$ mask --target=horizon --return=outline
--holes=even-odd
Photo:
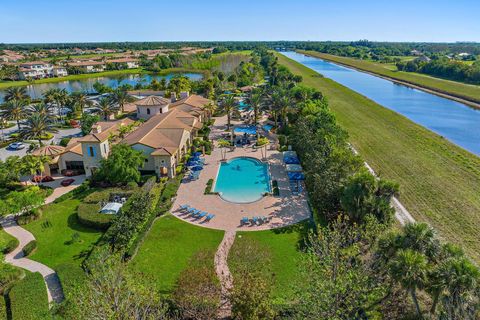
[[[27,0],[20,3],[4,3],[0,12],[0,30],[8,30],[8,33],[0,34],[0,43],[14,44],[127,42],[213,42],[236,41],[339,41],[344,42],[367,39],[373,42],[447,43],[466,42],[480,42],[480,27],[476,13],[480,11],[480,3],[470,0],[462,0],[455,2],[429,0],[418,3],[412,0],[403,1],[401,9],[394,4],[378,1],[358,2],[350,0],[337,4],[324,1],[300,0],[296,2],[267,0],[260,3],[245,1],[241,5],[213,0],[198,3],[192,0],[187,0],[181,3],[162,3],[151,0],[142,0],[134,4],[125,0],[115,1],[105,0],[101,1],[87,0],[80,6],[58,0],[51,0],[41,6],[33,0]]]

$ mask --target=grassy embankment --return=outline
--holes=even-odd
[[[205,74],[205,70],[185,68],[169,68],[155,73],[147,71],[141,68],[135,68],[137,69],[114,70],[95,73],[82,74],[74,75],[69,75],[65,77],[50,78],[44,79],[35,80],[31,82],[25,81],[0,81],[0,89],[5,88],[16,86],[24,86],[34,84],[54,83],[58,82],[79,80],[91,78],[111,76],[119,76],[131,74],[145,74],[166,75],[172,73],[200,73]]]
[[[318,89],[328,97],[329,103],[339,122],[349,133],[351,142],[361,155],[382,177],[394,180],[400,184],[400,199],[417,220],[430,222],[438,231],[441,237],[463,247],[470,256],[479,262],[480,232],[480,158],[451,143],[445,139],[402,116],[331,80],[323,77],[314,71],[278,53],[280,63],[286,66],[294,73],[302,76],[304,85]]]
[[[191,258],[199,251],[204,250],[214,253],[222,240],[224,232],[222,231],[205,228],[193,225],[169,215],[156,219],[133,261],[129,262],[129,266],[134,271],[143,273],[153,281],[157,289],[166,294],[170,293],[173,289],[176,281],[181,272],[186,268]],[[213,268],[214,255],[211,258]]]
[[[480,103],[480,86],[467,84],[438,78],[418,73],[398,71],[389,64],[384,64],[378,63],[346,57],[342,57],[313,51],[308,51],[298,50],[298,52],[352,67],[396,80],[405,82],[414,85],[456,97],[468,100],[473,102]]]

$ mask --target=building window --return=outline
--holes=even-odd
[[[95,149],[91,146],[89,147],[88,148],[88,154],[92,157],[96,156],[95,155]]]
[[[150,110],[151,109],[147,108],[147,114],[150,115]]]
[[[104,149],[105,155],[107,152],[107,148],[105,143],[104,145]]]

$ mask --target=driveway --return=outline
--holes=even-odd
[[[49,144],[58,144],[62,138],[68,137],[70,138],[80,136],[81,132],[80,128],[71,128],[67,129],[62,129],[57,133],[55,133],[53,138],[48,141],[44,141],[44,143]],[[4,161],[7,157],[12,156],[18,156],[22,157],[26,155],[29,145],[28,143],[25,143],[26,147],[21,150],[10,150],[5,147],[0,149],[0,160]],[[8,135],[17,131],[17,126],[5,130],[5,134],[7,137],[7,130],[9,130]]]

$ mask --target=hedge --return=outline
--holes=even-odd
[[[0,295],[0,320],[7,319],[7,309],[6,304],[5,297],[6,296]]]
[[[54,200],[54,203],[59,203],[72,198],[87,191],[90,187],[90,183],[89,180],[85,180],[80,186],[65,194],[61,196]]]
[[[14,283],[19,279],[23,277],[24,273],[23,269],[17,268],[12,265],[5,262],[0,261],[0,294],[3,294],[8,291],[8,290],[13,283]]]
[[[35,250],[37,246],[37,242],[36,240],[32,240],[24,246],[22,250],[25,256],[27,256]]]
[[[101,208],[99,203],[82,203],[78,206],[77,213],[78,221],[82,224],[86,226],[91,227],[96,229],[105,230],[110,226],[113,219],[114,219],[115,215],[111,214],[105,214],[99,213]]]
[[[82,285],[86,279],[87,276],[85,272],[78,264],[74,263],[66,263],[55,266],[55,270],[60,280],[64,293],[67,298],[74,293],[74,289],[78,286]]]
[[[9,294],[12,319],[32,320],[52,318],[49,315],[49,308],[46,285],[45,284],[42,275],[39,273],[28,273],[25,278],[20,281],[10,290]]]
[[[19,243],[18,239],[14,238],[12,239],[11,239],[6,243],[2,249],[3,254],[7,254],[13,251],[19,244]]]

